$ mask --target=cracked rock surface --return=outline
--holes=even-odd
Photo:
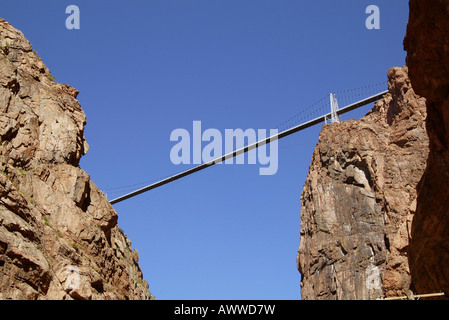
[[[352,120],[330,125],[324,125],[312,157],[308,175],[301,195],[301,219],[300,244],[297,261],[301,277],[301,299],[374,299],[382,297],[403,295],[410,289],[411,279],[407,254],[412,219],[416,208],[416,187],[425,169],[428,152],[428,139],[425,126],[426,110],[426,100],[415,94],[411,85],[407,67],[395,67],[388,71],[389,93],[364,117],[358,121]]]
[[[78,167],[79,159],[89,150],[83,134],[86,121],[85,115],[77,99],[78,91],[68,85],[56,83],[47,68],[22,33],[13,28],[6,20],[0,19],[0,248],[0,299],[153,299],[139,266],[137,250],[133,253],[130,241],[117,226],[118,216],[103,193],[95,185],[88,174]]]

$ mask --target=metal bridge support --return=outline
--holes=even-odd
[[[342,121],[341,120],[340,117],[337,112],[338,112],[338,103],[336,98],[335,95],[331,93],[330,95],[331,113],[331,123],[338,122]]]
[[[339,122],[341,121],[340,117],[338,113],[339,108],[338,107],[338,102],[334,94],[332,93],[330,93],[330,99],[331,113],[325,119],[325,123],[327,124],[328,122],[326,121],[330,119],[331,123]]]

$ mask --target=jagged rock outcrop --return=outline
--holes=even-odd
[[[0,240],[0,299],[152,299],[147,283],[142,278],[136,251],[132,252],[130,241],[118,227],[116,213],[105,196],[92,181],[87,173],[78,167],[81,156],[87,152],[88,147],[83,134],[86,117],[77,100],[78,91],[68,85],[56,83],[46,67],[22,33],[0,18]]]
[[[407,53],[407,63],[409,67],[411,80],[416,92],[427,99],[427,130],[429,137],[429,155],[425,172],[418,186],[417,210],[412,223],[412,238],[409,250],[409,260],[412,276],[412,283],[417,293],[424,293],[445,292],[447,297],[449,293],[449,142],[449,0],[410,0],[409,4],[410,10],[406,36],[404,40],[404,46]]]
[[[301,198],[301,236],[297,262],[301,276],[301,294],[303,299],[372,299],[406,294],[410,288],[411,281],[407,253],[410,235],[411,223],[416,206],[416,187],[424,171],[428,150],[428,138],[425,130],[426,100],[415,94],[407,74],[407,67],[389,69],[388,75],[389,92],[363,119],[324,125],[314,152]]]

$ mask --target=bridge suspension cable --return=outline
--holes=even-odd
[[[275,135],[247,145],[231,152],[218,157],[210,161],[184,171],[161,180],[136,190],[112,200],[109,202],[113,205],[146,192],[182,178],[222,162],[226,160],[247,152],[251,150],[267,144],[271,142],[285,137],[325,121],[328,119],[336,120],[341,115],[381,99],[389,90],[385,90],[339,109],[334,104],[331,109],[331,112],[295,126],[285,130]]]

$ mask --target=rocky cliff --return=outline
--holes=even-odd
[[[316,149],[301,200],[301,242],[298,257],[298,267],[302,275],[302,295],[304,299],[324,298],[370,299],[382,296],[395,296],[407,294],[445,293],[447,299],[449,288],[449,150],[449,0],[409,0],[410,11],[404,47],[407,52],[407,68],[389,70],[389,93],[363,120],[325,126]],[[410,81],[405,74],[408,68]]]
[[[152,299],[147,283],[142,279],[137,250],[132,250],[130,241],[118,227],[116,213],[105,196],[78,165],[80,159],[87,151],[88,147],[83,134],[86,118],[76,98],[78,94],[77,90],[67,85],[57,83],[23,34],[1,18],[0,23],[0,243],[0,299]]]
[[[413,215],[416,209],[416,187],[425,169],[428,147],[428,140],[425,127],[426,101],[415,93],[408,76],[407,67],[389,69],[388,76],[389,93],[362,119],[324,125],[314,152],[301,198],[301,238],[297,262],[301,277],[302,299],[371,299],[407,294],[411,283],[407,252],[409,244]]]
[[[429,137],[429,155],[425,172],[418,186],[417,210],[412,224],[411,239],[409,254],[410,265],[413,285],[418,293],[449,292],[449,138],[449,0],[410,0],[410,12],[404,46],[407,51],[407,63],[409,67],[411,80],[416,92],[427,99],[427,130]]]

